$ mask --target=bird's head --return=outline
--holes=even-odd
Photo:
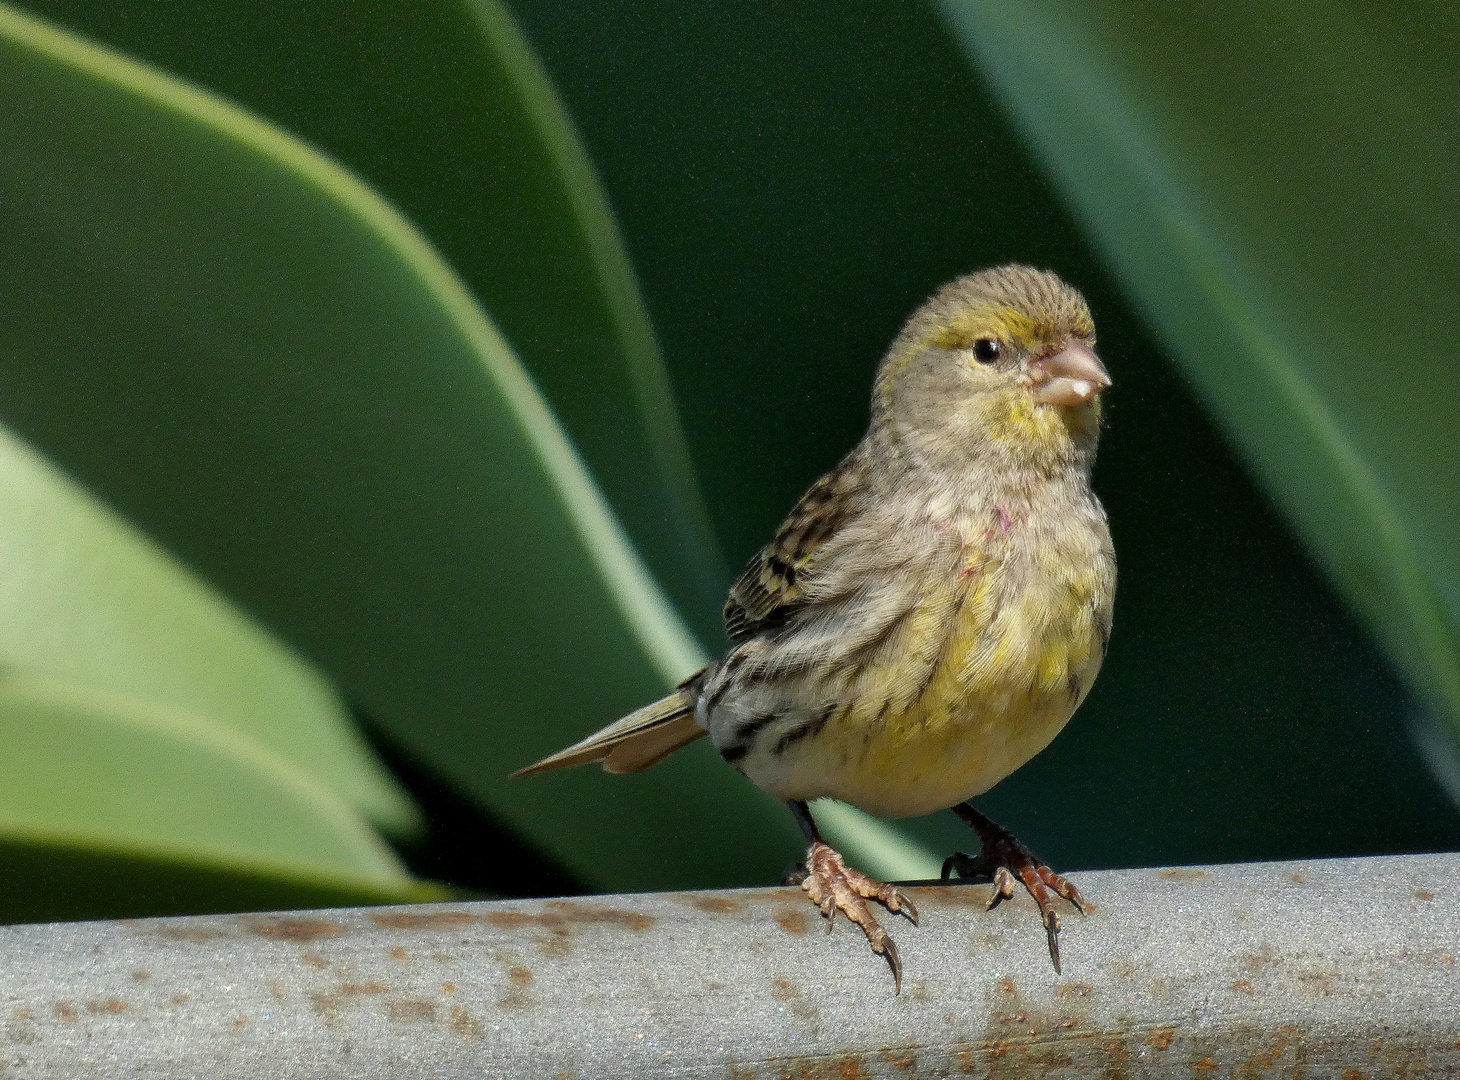
[[[1019,265],[1008,265],[962,277],[945,286],[909,319],[879,368],[873,402],[874,422],[916,456],[934,466],[959,470],[982,467],[1048,474],[1076,468],[1087,472],[1093,460],[1100,424],[1100,396],[1111,380],[1094,351],[1094,325],[1083,297],[1054,274]]]

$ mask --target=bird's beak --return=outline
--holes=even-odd
[[[1031,364],[1030,371],[1035,399],[1037,403],[1065,406],[1079,405],[1090,401],[1111,385],[1110,376],[1096,355],[1088,346],[1076,341],[1070,343],[1059,353]]]

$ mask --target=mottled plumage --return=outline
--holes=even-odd
[[[803,804],[818,797],[834,797],[886,818],[919,815],[960,804],[985,791],[1041,750],[1061,729],[1094,683],[1109,639],[1116,564],[1103,510],[1088,484],[1099,432],[1099,394],[1110,381],[1093,354],[1094,326],[1082,297],[1051,274],[1013,265],[965,277],[945,287],[909,320],[877,369],[868,434],[836,467],[815,483],[732,587],[724,615],[730,650],[670,696],[527,771],[604,758],[609,769],[649,763],[706,732],[724,759],[763,789],[799,808],[812,843],[808,891],[824,909],[845,909],[897,966],[895,949],[861,898],[878,898],[899,911],[908,899],[827,857]],[[1078,893],[1040,866],[1041,880],[1076,901]],[[1054,914],[1043,904],[1056,963]]]

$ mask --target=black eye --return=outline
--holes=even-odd
[[[987,364],[997,361],[1001,353],[1001,345],[997,339],[977,339],[973,347],[974,356],[979,362]]]

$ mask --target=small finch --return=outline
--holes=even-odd
[[[1089,484],[1100,428],[1100,396],[1111,380],[1094,352],[1094,325],[1082,295],[1051,273],[1012,264],[963,277],[945,286],[909,318],[876,371],[868,433],[838,465],[815,483],[735,583],[724,612],[729,651],[670,693],[516,776],[600,760],[610,773],[639,772],[707,733],[726,762],[791,808],[809,843],[801,887],[829,920],[839,910],[862,928],[875,952],[888,958],[899,993],[902,967],[895,944],[867,905],[870,899],[917,922],[917,911],[904,891],[854,870],[823,839],[806,804],[817,798],[836,798],[880,817],[900,818],[951,808],[981,837],[980,854],[950,856],[942,873],[994,881],[993,905],[1015,893],[1015,874],[1038,904],[1057,972],[1059,922],[1049,889],[1083,910],[1078,891],[969,803],[1043,749],[1066,724],[1094,682],[1109,642],[1116,567],[1105,512]]]

